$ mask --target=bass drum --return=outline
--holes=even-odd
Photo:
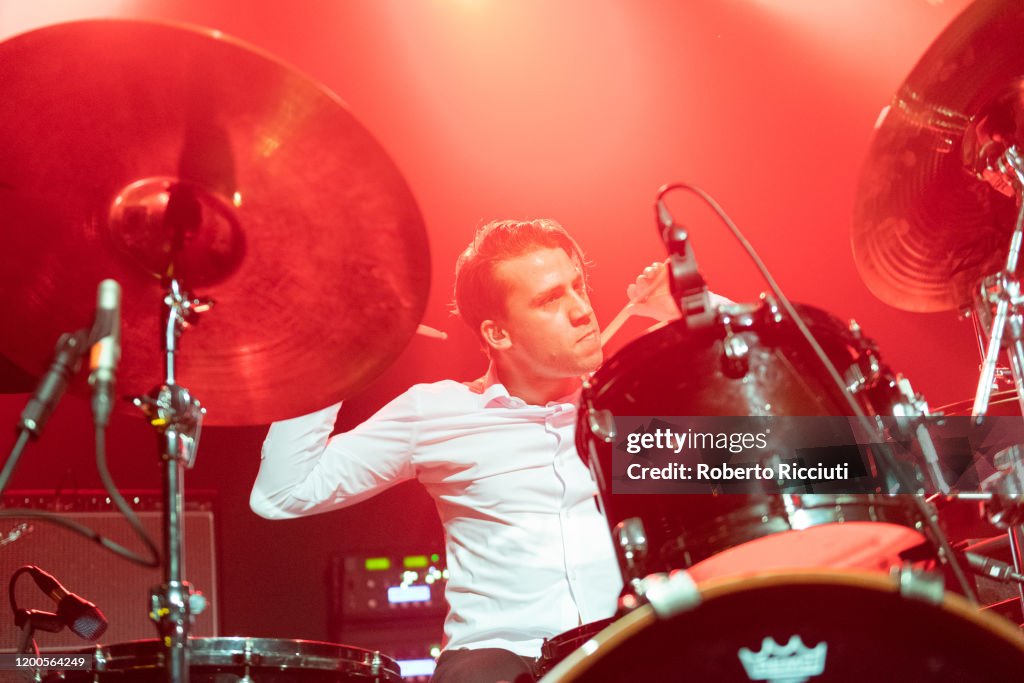
[[[615,539],[624,581],[674,569],[688,569],[697,581],[770,569],[822,568],[884,571],[906,558],[929,559],[932,553],[919,529],[921,517],[911,497],[865,494],[773,495],[613,494],[612,445],[599,431],[606,416],[844,416],[852,412],[842,392],[835,386],[794,325],[769,300],[758,304],[732,304],[719,307],[715,323],[692,331],[680,320],[630,343],[604,365],[583,388],[577,436],[577,449],[594,473],[602,506]],[[894,415],[904,410],[896,376],[883,364],[873,342],[862,335],[856,324],[845,325],[825,311],[800,305],[797,309],[867,415]],[[622,551],[617,524],[635,524],[639,519],[646,545],[642,552]]]
[[[191,640],[189,680],[194,683],[398,683],[402,680],[397,662],[378,652],[352,647],[312,641],[263,638],[227,637],[223,638],[195,638]],[[63,681],[71,683],[150,683],[161,679],[164,662],[164,650],[161,640],[141,640],[77,650],[76,654],[93,655],[92,670],[51,672],[44,680],[48,683]]]
[[[950,594],[936,602],[900,595],[898,581],[872,573],[771,573],[742,580],[721,578],[703,585],[697,606],[668,618],[659,618],[649,604],[638,608],[592,638],[541,679],[541,683],[634,683],[638,681],[715,681],[721,683],[759,681],[826,683],[877,681],[1018,681],[1024,668],[1024,639],[1014,625],[1000,617],[979,613],[960,597]]]

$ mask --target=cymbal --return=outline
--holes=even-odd
[[[13,363],[3,355],[0,355],[0,394],[5,394],[28,393],[33,391],[37,385],[39,379],[34,377]]]
[[[401,353],[421,319],[429,287],[429,254],[424,224],[413,195],[389,155],[333,93],[265,53],[215,31],[173,24],[97,19],[56,25],[16,36],[0,46],[0,222],[4,236],[0,282],[0,351],[25,370],[38,375],[46,369],[59,334],[91,325],[98,281],[114,277],[123,287],[123,353],[118,375],[119,394],[143,394],[163,382],[164,280],[173,275],[194,295],[213,298],[216,304],[180,337],[176,379],[208,408],[207,425],[261,424],[311,411],[355,394],[377,376]]]
[[[1006,0],[978,0],[959,15],[931,45],[894,96],[875,135],[859,181],[852,233],[853,254],[862,278],[873,293],[888,304],[907,311],[925,312],[951,310],[968,305],[982,278],[1004,270],[1016,212],[1012,193],[981,167],[1009,145],[1024,143],[1021,77],[1024,73],[1024,4]]]

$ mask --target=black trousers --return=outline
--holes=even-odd
[[[443,652],[439,658],[430,683],[534,683],[536,660],[520,656],[507,650],[496,648],[482,648],[480,649],[460,649]]]

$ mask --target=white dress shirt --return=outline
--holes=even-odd
[[[511,396],[490,372],[478,389],[451,380],[413,386],[359,426],[331,437],[339,404],[305,416],[272,424],[263,447],[261,465],[251,496],[251,508],[262,517],[280,519],[320,513],[356,503],[402,481],[417,477],[433,497],[445,529],[449,579],[445,594],[450,607],[445,623],[445,649],[499,647],[525,656],[538,657],[543,639],[613,614],[622,584],[606,521],[595,505],[596,487],[574,446],[578,393],[538,407]]]

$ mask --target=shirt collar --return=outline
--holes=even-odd
[[[499,381],[494,363],[492,362],[483,378],[482,400],[485,408],[498,407],[524,407],[529,405],[520,398],[511,396],[506,387]],[[567,395],[548,403],[545,407],[564,404],[578,405],[582,387],[578,387]]]

